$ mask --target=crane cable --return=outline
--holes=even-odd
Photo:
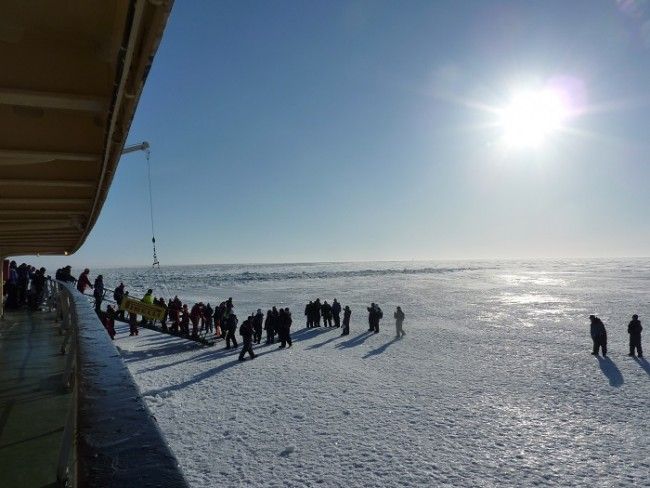
[[[153,262],[152,267],[160,267],[160,263],[157,257],[156,244],[154,222],[153,200],[152,195],[151,168],[150,160],[150,156],[151,152],[148,146],[145,151],[146,155],[147,165],[148,187],[149,195],[150,210],[151,230],[152,236],[153,258]]]

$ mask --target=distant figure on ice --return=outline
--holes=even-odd
[[[292,347],[292,342],[290,334],[290,328],[292,324],[292,319],[291,314],[289,308],[282,309],[282,307],[279,312],[279,337],[281,345],[280,344],[279,348],[285,348],[288,343],[288,347]]]
[[[125,287],[124,285],[121,281],[120,284],[115,289],[113,293],[113,299],[116,301],[117,307],[119,310],[125,293]],[[124,320],[124,311],[120,310],[118,315],[121,320]]]
[[[339,328],[340,326],[340,318],[341,306],[335,297],[331,306],[331,311],[333,316],[334,322],[334,327]]]
[[[383,313],[380,307],[376,303],[371,303],[371,306],[367,308],[369,314],[368,318],[369,324],[369,328],[368,330],[378,334],[379,330],[379,322],[383,317]]]
[[[330,304],[325,300],[321,306],[321,313],[323,321],[323,327],[332,327],[332,309]]]
[[[230,349],[230,344],[232,340],[233,346],[235,348],[238,346],[235,335],[238,321],[237,317],[234,313],[230,313],[227,318],[225,323],[226,331],[226,345],[225,349]]]
[[[628,332],[630,336],[630,349],[629,356],[634,356],[635,348],[639,358],[643,357],[643,354],[641,342],[641,333],[643,329],[641,323],[638,319],[638,315],[634,314],[628,326]]]
[[[262,309],[257,309],[257,312],[253,318],[254,342],[260,345],[263,329],[264,315],[261,310]]]
[[[255,358],[252,345],[253,341],[253,333],[252,315],[241,323],[239,334],[242,336],[243,344],[241,351],[239,355],[239,361],[245,361],[245,355],[248,351],[251,359]]]
[[[133,313],[129,313],[129,320],[130,332],[129,336],[138,336],[139,334],[138,328],[137,325],[137,314]]]
[[[268,310],[266,316],[264,323],[264,328],[266,331],[267,340],[266,338],[266,344],[274,344],[275,331],[274,326],[274,321],[271,310]]]
[[[348,305],[344,308],[343,327],[342,336],[347,335],[349,335],[350,329],[350,324],[351,310]]]
[[[601,349],[603,357],[607,357],[607,335],[605,327],[603,323],[599,318],[594,315],[590,315],[590,331],[593,342],[593,350],[592,355],[598,355],[599,349]]]
[[[305,311],[304,313],[306,317],[306,327],[308,328],[312,328],[313,326],[313,303],[314,302],[310,301],[309,302],[305,307]]]
[[[396,323],[396,338],[400,338],[404,336],[406,334],[403,330],[403,322],[405,318],[405,315],[402,310],[400,306],[397,306],[394,316]]]

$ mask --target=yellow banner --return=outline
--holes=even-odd
[[[144,303],[139,300],[125,297],[120,305],[120,309],[135,314],[140,315],[148,319],[155,320],[161,320],[164,315],[164,308],[154,305]]]

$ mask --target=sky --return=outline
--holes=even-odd
[[[650,3],[643,1],[572,0],[516,1],[223,1],[176,1],[129,133],[129,142],[150,141],[155,229],[160,263],[167,264],[453,259],[650,256],[650,123]],[[143,152],[123,156],[103,211],[85,244],[73,257],[40,258],[41,264],[78,266],[149,265],[153,262],[146,162]],[[517,93],[544,89],[559,86],[569,115],[535,147],[511,147],[505,144],[501,116]]]

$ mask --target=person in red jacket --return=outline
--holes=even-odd
[[[84,293],[86,288],[93,288],[92,284],[90,283],[89,276],[89,270],[87,267],[81,274],[78,279],[77,282],[77,290],[83,294]]]

